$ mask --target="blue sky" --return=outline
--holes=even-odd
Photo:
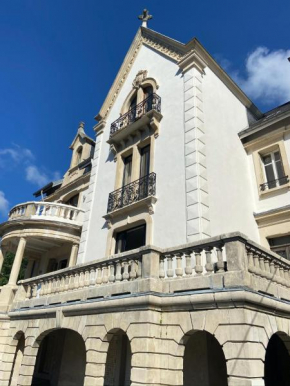
[[[85,121],[87,134],[93,136],[94,117],[98,112],[140,24],[137,17],[146,6],[154,17],[148,27],[185,43],[193,37],[197,37],[204,46],[233,77],[263,112],[290,99],[290,63],[285,59],[290,55],[289,28],[290,1],[248,0],[192,1],[138,0],[108,1],[84,0],[0,0],[0,106],[1,128],[0,155],[0,221],[6,220],[8,209],[18,203],[33,200],[32,193],[45,183],[62,176],[69,166],[71,153],[68,148],[76,132],[79,121]]]

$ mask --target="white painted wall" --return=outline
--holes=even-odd
[[[160,133],[155,143],[155,153],[154,170],[157,176],[156,185],[158,199],[153,217],[153,243],[161,247],[168,247],[186,242],[185,197],[184,137],[183,130],[183,81],[177,65],[152,49],[142,46],[129,74],[106,120],[107,124],[103,135],[99,163],[99,168],[93,194],[94,198],[91,204],[90,223],[86,233],[87,240],[86,251],[80,261],[86,261],[104,257],[107,243],[107,228],[103,217],[107,211],[108,194],[114,189],[116,170],[116,165],[109,151],[109,145],[105,142],[109,139],[110,124],[119,117],[120,111],[125,99],[131,90],[133,81],[138,71],[146,69],[149,77],[155,78],[160,86],[157,92],[162,99],[161,107],[163,116],[160,127]]]
[[[248,126],[248,121],[246,108],[242,104],[211,70],[206,68],[206,74],[203,79],[203,103],[206,138],[206,158],[207,166],[211,232],[212,236],[228,232],[237,231],[243,232],[255,241],[259,242],[259,236],[257,226],[253,216],[255,208],[253,194],[253,181],[250,170],[250,164],[245,151],[237,133]]]
[[[107,143],[111,123],[118,118],[124,101],[132,88],[132,82],[139,70],[148,70],[148,76],[156,79],[159,85],[158,93],[162,99],[162,118],[159,136],[156,140],[154,169],[156,173],[157,201],[153,218],[153,244],[160,247],[170,247],[186,242],[186,194],[185,190],[184,87],[183,76],[176,64],[153,50],[144,46],[140,50],[129,74],[106,120],[107,123],[99,146],[97,141],[91,184],[89,190],[90,209],[84,226],[78,263],[105,257],[108,230],[105,221],[102,217],[106,214],[109,193],[114,190],[116,171],[116,165]],[[203,93],[204,126],[206,135],[206,160],[208,177],[209,209],[211,236],[234,231],[241,231],[254,240],[259,241],[258,230],[253,215],[255,209],[253,187],[249,160],[237,133],[248,126],[247,110],[211,70],[207,69],[202,81]]]

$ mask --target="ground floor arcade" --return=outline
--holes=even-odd
[[[146,309],[140,310],[128,310],[92,311],[87,314],[72,307],[68,310],[58,309],[12,312],[11,319],[2,320],[1,333],[0,385],[67,386],[124,386],[131,385],[238,386],[281,386],[290,384],[290,323],[286,317],[272,315],[270,312],[245,308],[226,308],[221,306],[217,309],[178,311]]]

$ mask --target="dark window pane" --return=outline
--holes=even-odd
[[[279,179],[283,178],[285,175],[282,162],[281,160],[277,161],[276,162],[276,166],[278,178]]]
[[[290,245],[290,235],[286,235],[288,236],[284,236],[273,238],[271,238],[268,240],[271,247],[285,245]]]
[[[122,232],[117,233],[116,238],[116,246],[115,253],[118,253],[128,251],[145,245],[146,233],[146,226],[145,224],[138,227],[133,228]]]
[[[273,166],[274,165],[270,164],[266,166],[265,167],[265,171],[268,184],[270,181],[271,183],[271,187],[269,183],[269,188],[277,186],[276,185],[276,183],[272,181],[275,181],[275,177],[274,173]]]
[[[129,184],[131,181],[132,162],[132,155],[128,156],[129,157],[124,158],[124,167],[123,182],[123,186]]]
[[[262,158],[264,165],[271,164],[272,162],[271,155],[267,155]]]

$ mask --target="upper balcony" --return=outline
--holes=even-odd
[[[84,210],[76,207],[58,203],[54,202],[32,202],[34,201],[17,205],[10,210],[9,215],[8,221],[17,220],[38,220],[57,221],[74,225],[82,226],[83,220],[83,216]]]
[[[135,203],[142,202],[148,198],[153,198],[156,194],[156,173],[151,173],[141,178],[126,185],[121,188],[114,191],[109,194],[108,204],[107,211],[108,214],[121,209]]]
[[[161,111],[161,97],[154,93],[145,98],[142,102],[131,108],[130,108],[128,112],[121,116],[115,121],[111,124],[110,133],[110,137],[108,141],[109,144],[116,144],[123,140],[127,137],[131,135],[135,132],[143,129],[148,125],[153,129],[154,133],[158,132],[159,123],[162,118]]]

